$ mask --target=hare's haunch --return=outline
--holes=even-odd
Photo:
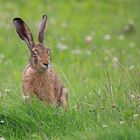
[[[30,62],[26,67],[23,74],[23,88],[24,94],[25,96],[29,96],[36,95],[40,100],[45,101],[53,105],[55,105],[59,103],[61,104],[63,109],[65,110],[67,107],[67,99],[68,97],[66,88],[64,88],[64,87],[55,71],[50,67],[50,49],[45,47],[44,43],[45,29],[46,25],[47,17],[48,16],[44,15],[40,24],[38,36],[38,39],[39,43],[37,44],[34,43],[33,37],[28,27],[22,19],[18,18],[14,18],[13,22],[18,35],[27,45],[30,52]]]

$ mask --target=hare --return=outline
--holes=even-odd
[[[60,104],[65,111],[67,107],[67,101],[68,95],[67,90],[63,85],[59,77],[55,71],[51,68],[50,61],[50,48],[46,48],[44,43],[45,29],[46,25],[47,17],[46,15],[43,15],[42,20],[39,27],[38,39],[39,43],[34,43],[33,37],[28,27],[25,23],[21,18],[14,18],[13,21],[16,31],[20,38],[20,39],[24,41],[28,47],[30,54],[30,61],[28,65],[26,67],[23,73],[23,87],[24,97],[28,96],[29,97],[34,95],[38,97],[41,101],[45,101],[54,106],[58,104]]]

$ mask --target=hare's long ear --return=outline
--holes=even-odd
[[[14,18],[13,21],[13,23],[18,34],[21,39],[26,42],[27,45],[30,51],[32,50],[34,44],[33,37],[28,27],[22,19],[18,18]]]
[[[42,20],[39,27],[38,40],[41,44],[42,43],[44,42],[45,30],[47,18],[47,15],[43,15]]]

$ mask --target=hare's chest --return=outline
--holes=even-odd
[[[52,78],[46,75],[38,75],[40,76],[35,76],[35,78],[31,79],[32,82],[30,83],[34,86],[34,90],[37,92],[39,92],[44,93],[45,91],[45,93],[50,91],[54,84],[52,83],[54,83]]]
[[[35,95],[37,95],[40,100],[49,100],[47,101],[52,100],[49,98],[55,98],[57,100],[60,96],[62,86],[59,78],[53,71],[49,71],[49,70],[44,73],[38,73],[34,71],[30,68],[29,69],[25,69],[23,77],[23,89],[25,94],[27,93]]]
[[[49,72],[42,73],[38,73],[34,71],[29,67],[28,69],[25,69],[23,77],[23,82],[24,86],[28,87],[28,89],[29,87],[31,91],[37,93],[43,93],[41,94],[48,92],[54,88],[54,75]]]

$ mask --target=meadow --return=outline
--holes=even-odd
[[[0,86],[0,140],[140,140],[140,44],[140,13],[139,15],[140,4],[140,0],[51,0],[36,0],[32,1],[18,0],[1,0],[0,3]],[[13,18],[20,17],[25,21],[30,28],[36,40],[39,23],[43,14],[47,14],[48,16],[46,35],[45,40],[46,46],[51,48],[52,65],[60,76],[64,84],[69,90],[68,110],[64,113],[59,107],[53,108],[46,104],[41,102],[35,97],[29,102],[24,102],[22,98],[22,73],[29,60],[29,53],[25,44],[18,38],[13,25]]]

